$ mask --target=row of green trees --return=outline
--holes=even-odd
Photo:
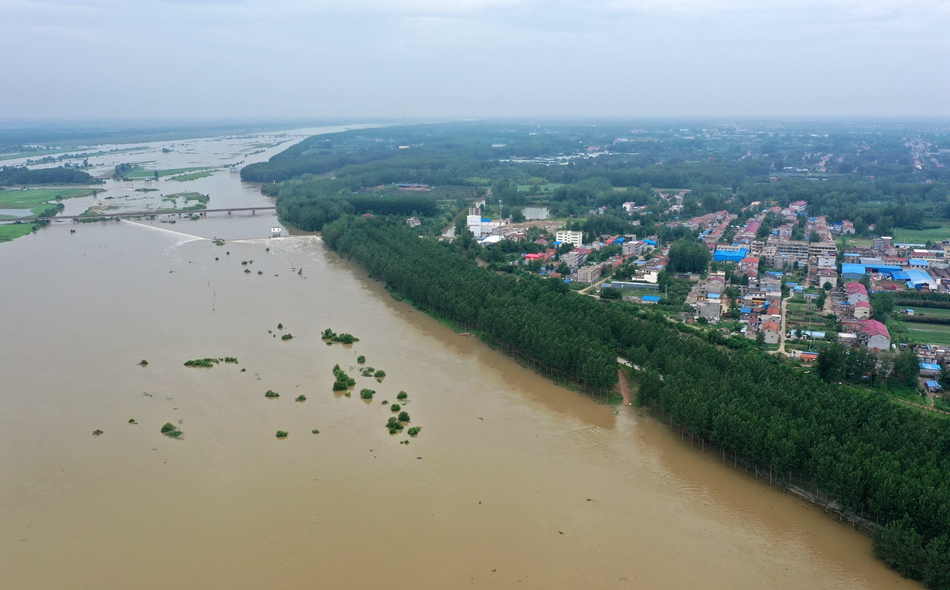
[[[420,238],[397,221],[344,217],[324,228],[324,239],[331,248],[348,257],[418,305],[484,335],[487,340],[535,364],[540,370],[558,377],[573,378],[594,389],[610,388],[617,380],[616,351],[622,351],[641,368],[639,403],[658,407],[694,435],[729,449],[749,463],[769,469],[782,484],[806,480],[822,497],[835,498],[844,507],[884,525],[876,533],[878,553],[892,565],[909,561],[915,565],[900,570],[906,575],[923,578],[930,588],[950,588],[950,562],[945,550],[950,532],[950,430],[944,417],[895,404],[885,395],[830,383],[787,364],[783,360],[748,349],[730,350],[721,334],[711,331],[704,337],[655,316],[569,293],[562,282],[501,275],[480,267],[446,243]],[[890,540],[908,530],[919,540],[909,548]]]
[[[100,181],[83,171],[70,168],[60,167],[37,169],[30,169],[24,166],[6,166],[0,168],[0,185],[33,185],[56,184],[94,184]]]

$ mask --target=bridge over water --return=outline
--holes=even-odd
[[[69,220],[76,222],[80,220],[104,220],[122,218],[150,217],[167,216],[182,218],[183,216],[202,215],[209,213],[224,213],[245,212],[250,211],[253,216],[258,211],[276,211],[276,206],[261,206],[259,207],[249,207],[191,210],[160,210],[129,212],[112,212],[100,215],[85,215],[63,216],[19,218],[0,219],[0,223],[8,224],[15,223],[30,223]]]

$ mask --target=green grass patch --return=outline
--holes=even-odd
[[[172,203],[173,209],[163,209],[160,211],[196,211],[206,209],[207,205],[210,200],[210,196],[195,192],[188,191],[188,192],[173,193],[162,197],[162,201]],[[179,209],[179,202],[182,204]]]
[[[950,309],[944,309],[924,307],[920,307],[916,305],[908,308],[914,309],[915,313],[914,317],[919,318],[935,317],[936,318],[950,318]],[[903,307],[900,309],[906,309],[909,307]],[[909,324],[913,322],[903,322]]]
[[[212,170],[208,170],[206,171],[196,172],[173,177],[170,180],[178,181],[181,182],[194,180],[211,176],[215,172]]]
[[[41,189],[19,190],[8,190],[0,191],[0,209],[29,209],[37,216],[44,214],[52,206],[49,202],[88,196],[94,193],[94,189],[80,188],[72,189]]]
[[[907,342],[921,344],[927,344],[950,345],[950,325],[910,322],[902,322],[896,318],[888,318],[886,324],[893,342]]]
[[[920,406],[929,407],[929,400],[920,394],[922,392],[909,388],[904,387],[900,388],[891,388],[886,392],[893,397],[913,403]]]
[[[929,240],[936,242],[946,239],[950,239],[950,225],[941,225],[934,228],[918,230],[898,229],[894,229],[892,234],[894,238],[894,243],[924,243]]]
[[[129,171],[123,175],[123,179],[135,180],[155,177],[156,170],[150,170],[138,165],[136,165]],[[157,170],[159,178],[166,176],[171,176],[207,170],[207,167],[192,167],[185,168],[162,170]]]
[[[0,243],[6,242],[28,234],[39,228],[39,226],[34,224],[4,224],[0,226]]]

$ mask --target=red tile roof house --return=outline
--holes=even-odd
[[[848,302],[853,305],[859,301],[868,301],[869,299],[866,287],[862,284],[857,282],[849,282],[845,284],[845,291],[847,295]]]
[[[889,350],[891,343],[889,333],[885,325],[878,321],[874,320],[866,320],[862,322],[861,334],[862,338],[866,340],[866,345],[868,350],[877,352]]]

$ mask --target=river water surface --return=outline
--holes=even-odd
[[[811,507],[685,443],[665,426],[629,407],[611,408],[561,388],[472,338],[460,335],[389,295],[380,284],[330,251],[313,235],[268,239],[272,213],[168,222],[56,225],[0,246],[0,577],[1,588],[581,588],[915,588],[873,557],[869,540]],[[223,172],[197,182],[217,203],[267,204],[257,188]],[[358,355],[388,374],[382,383],[358,376],[356,385],[378,391],[371,402],[331,392],[335,363],[356,377]],[[417,438],[387,433],[388,406],[402,389],[410,394],[405,408],[422,431]],[[236,356],[240,362],[202,370],[182,366],[190,358]],[[325,327],[360,337],[353,346],[326,345],[319,336]],[[179,425],[184,439],[169,439],[158,432],[166,421]],[[277,400],[263,398],[268,388],[281,393]]]

